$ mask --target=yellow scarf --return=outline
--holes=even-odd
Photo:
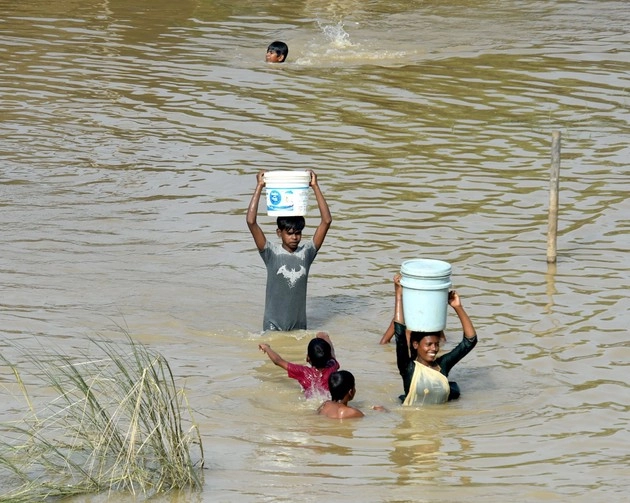
[[[409,406],[413,405],[420,406],[426,404],[439,404],[448,402],[450,390],[448,379],[438,371],[420,363],[414,360],[415,366],[411,382],[409,392],[403,404],[405,406]]]

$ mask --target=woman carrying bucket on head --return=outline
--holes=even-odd
[[[443,327],[434,331],[412,330],[423,326],[412,326],[408,335],[404,316],[402,274],[397,274],[394,278],[395,289],[394,332],[396,343],[397,365],[403,381],[404,395],[400,397],[404,405],[440,404],[459,397],[459,389],[456,383],[448,381],[448,375],[453,366],[471,351],[477,343],[477,336],[473,325],[462,305],[458,294],[454,291],[448,292],[448,304],[454,309],[460,320],[463,331],[462,341],[451,351],[438,357],[440,343],[444,338]]]
[[[403,262],[401,266],[401,283],[403,287],[403,306],[407,329],[407,341],[412,330],[422,332],[431,332],[444,330],[446,323],[448,296],[449,289],[452,285],[451,280],[451,266],[448,262],[432,259],[414,259]],[[380,344],[388,344],[394,335],[394,322],[393,319],[380,340]]]

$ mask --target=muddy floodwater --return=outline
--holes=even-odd
[[[96,335],[123,342],[126,334],[166,356],[194,409],[205,446],[204,486],[200,492],[170,494],[155,500],[171,503],[328,501],[393,502],[623,502],[630,475],[629,311],[630,10],[626,1],[392,1],[98,0],[0,1],[0,351],[17,362],[28,347],[79,355]],[[452,280],[479,334],[478,346],[450,372],[463,392],[458,402],[418,409],[402,409],[397,398],[402,391],[393,345],[377,344],[393,313],[393,277],[404,260],[435,257],[452,264]],[[244,220],[259,170],[315,170],[335,220],[309,274],[308,331],[261,335],[266,272]],[[304,399],[297,384],[257,349],[265,341],[289,361],[304,362],[307,341],[320,329],[330,333],[340,363],[357,377],[355,405],[367,414],[362,420],[338,422],[316,416],[317,401]],[[552,133],[561,133],[557,263],[546,263]],[[20,403],[9,385],[11,374],[5,367],[0,374],[0,419],[19,416]],[[287,63],[265,64],[265,48],[275,39],[289,44]],[[462,331],[452,310],[448,318],[446,351],[459,341]],[[131,501],[125,494],[74,497],[72,503]],[[274,222],[261,203],[258,220],[269,239],[276,239]],[[309,240],[320,218],[312,197],[303,238]],[[376,403],[389,408],[387,414],[370,410]]]

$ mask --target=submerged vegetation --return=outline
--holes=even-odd
[[[79,358],[58,354],[29,354],[24,357],[29,373],[22,372],[17,365],[0,356],[0,360],[13,377],[10,382],[3,377],[0,383],[7,390],[14,387],[23,398],[29,411],[18,420],[0,423],[0,502],[42,501],[49,498],[107,491],[127,491],[147,497],[174,489],[202,488],[203,451],[201,439],[183,390],[177,388],[170,366],[165,358],[130,339],[128,344],[118,344],[106,341],[92,341],[99,356],[84,354]],[[42,410],[38,410],[37,403],[43,403]],[[196,452],[196,461],[190,452]]]

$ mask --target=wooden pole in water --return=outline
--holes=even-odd
[[[557,243],[558,211],[559,187],[559,182],[561,135],[559,131],[554,131],[552,135],[551,162],[550,184],[549,205],[548,230],[547,239],[547,263],[556,263],[557,253],[556,249]]]

